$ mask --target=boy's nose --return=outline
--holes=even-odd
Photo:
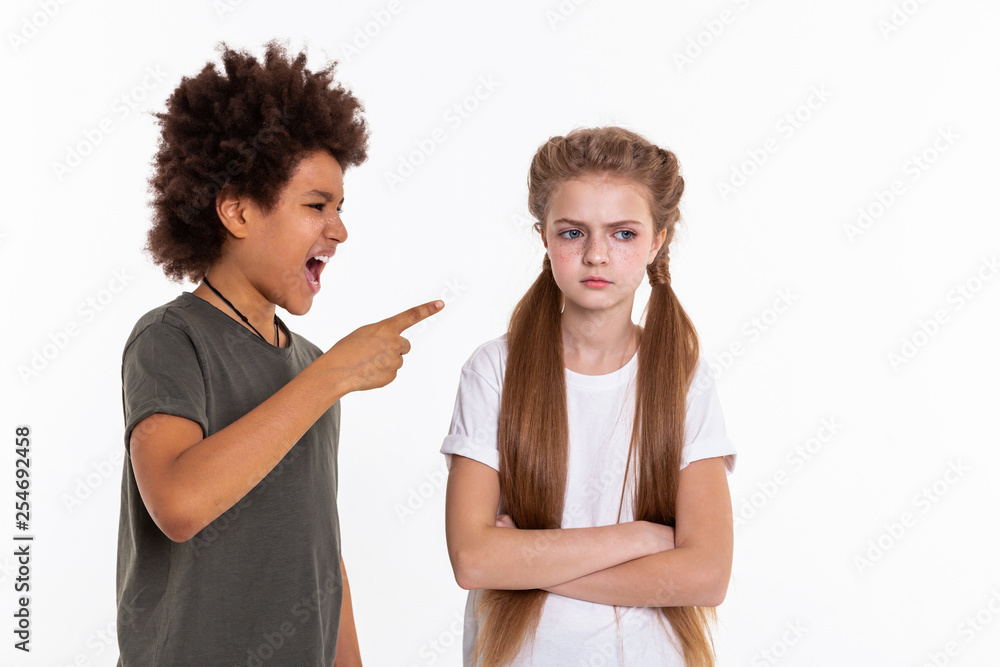
[[[339,215],[338,215],[335,220],[328,224],[324,230],[324,233],[327,239],[336,240],[339,244],[347,241],[348,233],[344,224]]]

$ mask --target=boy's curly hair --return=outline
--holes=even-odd
[[[216,196],[225,187],[254,201],[266,214],[273,209],[300,160],[314,150],[327,150],[344,170],[367,160],[368,128],[361,114],[364,110],[361,102],[339,84],[332,86],[335,61],[315,73],[305,68],[305,51],[291,59],[279,42],[269,41],[262,64],[248,52],[233,50],[220,42],[224,75],[211,62],[195,77],[184,77],[167,101],[165,113],[155,113],[162,130],[149,187],[152,196],[153,220],[145,248],[171,281],[201,281],[211,264],[220,257],[227,232],[215,212]]]

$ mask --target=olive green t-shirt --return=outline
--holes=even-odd
[[[147,313],[137,322],[124,348],[122,370],[125,455],[122,486],[117,572],[118,632],[121,667],[196,666],[308,666],[333,664],[342,598],[339,525],[336,501],[340,405],[338,400],[296,443],[277,466],[239,502],[186,542],[174,543],[153,522],[138,492],[128,450],[131,432],[138,422],[156,413],[174,414],[200,424],[206,438],[237,420],[277,392],[323,352],[317,346],[286,329],[289,347],[275,348],[219,309],[187,291],[171,302]]]

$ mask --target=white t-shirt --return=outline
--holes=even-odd
[[[600,376],[582,375],[566,369],[569,445],[568,468],[562,528],[602,526],[616,524],[635,409],[635,386],[638,352],[620,370]],[[527,645],[511,666],[587,665],[684,666],[683,658],[672,642],[673,632],[656,608],[628,607],[616,607],[548,594],[533,644]],[[441,448],[450,466],[452,454],[462,455],[499,470],[497,432],[501,393],[507,355],[506,335],[479,346],[463,367],[450,431]],[[724,455],[728,475],[735,469],[736,451],[727,434],[714,382],[707,364],[700,359],[688,395],[681,469],[692,461]],[[472,590],[469,595],[465,616],[464,663],[468,667],[477,629],[473,611],[480,591]],[[632,521],[631,492],[627,490],[620,521]]]

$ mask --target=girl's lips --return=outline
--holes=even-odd
[[[606,280],[607,279],[592,277],[588,277],[581,282],[586,286],[594,288],[602,288],[607,286],[611,284],[611,282]]]

